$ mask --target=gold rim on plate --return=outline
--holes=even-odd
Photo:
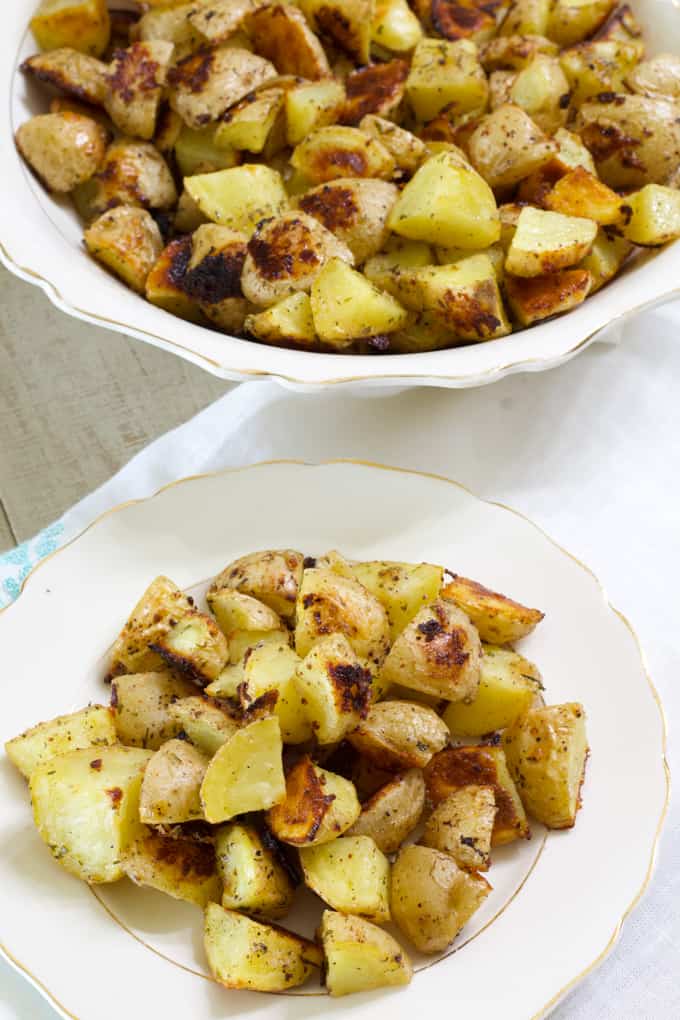
[[[665,797],[649,854],[648,863],[642,884],[616,924],[608,941],[591,963],[561,988],[528,1020],[540,1020],[586,977],[601,964],[616,944],[624,924],[648,888],[653,872],[660,837],[670,801],[671,776],[667,758],[667,722],[661,698],[652,680],[639,637],[627,617],[611,603],[603,585],[593,570],[548,534],[543,528],[521,512],[501,502],[482,498],[464,484],[440,474],[396,467],[357,458],[337,458],[316,462],[285,458],[261,461],[253,464],[186,476],[168,483],[147,496],[125,501],[101,513],[75,536],[37,563],[23,579],[17,599],[0,609],[0,615],[9,610],[22,595],[28,583],[42,566],[65,550],[108,517],[129,507],[150,501],[175,487],[186,483],[277,465],[290,465],[315,468],[339,464],[349,464],[440,481],[456,487],[480,502],[507,511],[527,523],[554,547],[571,560],[595,582],[608,609],[619,618],[633,638],[648,686],[659,712],[661,724],[661,758],[665,783]],[[69,1011],[23,962],[14,957],[5,944],[0,941],[0,951],[11,965],[19,972],[58,1010],[70,1020],[84,1020]],[[176,962],[146,943],[120,921],[95,893],[91,890],[98,901],[116,922],[144,946],[173,965],[208,980],[207,976]],[[538,855],[518,888],[500,911],[473,937],[451,951],[448,956],[462,948],[492,924],[519,892],[531,874],[545,846],[545,838]],[[433,961],[432,966],[441,961]]]

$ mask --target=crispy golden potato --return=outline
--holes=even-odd
[[[399,194],[394,184],[380,180],[353,178],[341,179],[317,186],[306,193],[298,200],[298,207],[306,214],[315,218],[349,248],[358,265],[382,248],[388,237],[387,220],[389,213]]]
[[[394,53],[407,54],[412,51],[423,36],[423,29],[415,13],[411,9],[406,0],[375,0],[371,29],[371,42],[374,47],[378,46]]]
[[[516,230],[507,253],[505,268],[507,272],[516,276],[527,277],[543,276],[574,265],[589,253],[597,233],[597,225],[594,220],[526,207],[519,216]]]
[[[386,117],[398,109],[404,97],[409,68],[405,61],[397,59],[384,63],[369,65],[350,73],[345,80],[346,99],[340,118],[342,124],[357,125],[365,115],[376,114]]]
[[[600,181],[591,173],[582,167],[577,167],[560,178],[545,198],[545,204],[548,209],[571,217],[585,217],[601,225],[613,225],[622,219],[621,200],[619,195]]]
[[[139,816],[145,824],[175,824],[204,818],[200,797],[201,784],[210,760],[188,742],[173,738],[165,743],[151,757],[145,770],[139,806]]]
[[[516,783],[523,803],[530,814],[549,828],[557,829],[573,827],[580,804],[580,791],[584,776],[588,747],[583,706],[577,703],[532,708],[507,728],[503,738],[503,746],[510,771]]]
[[[79,213],[88,222],[119,205],[136,206],[146,208],[168,210],[177,202],[177,193],[172,175],[167,162],[151,143],[121,139],[108,146],[101,168],[93,177],[75,191],[74,200]]]
[[[280,74],[290,74],[313,80],[325,77],[331,73],[325,52],[318,38],[310,28],[301,10],[294,6],[282,3],[269,3],[258,7],[246,16],[245,24],[259,54],[271,62]]]
[[[557,144],[547,137],[544,133],[520,107],[512,104],[505,104],[481,119],[468,141],[468,150],[471,162],[492,189],[505,189],[511,187],[546,163],[557,151]]]
[[[479,682],[481,646],[477,632],[466,615],[450,601],[440,598],[417,614],[395,641],[383,666],[381,680],[386,683],[396,683],[452,701],[472,699],[476,694]]]
[[[394,173],[395,161],[389,150],[380,141],[356,127],[336,125],[330,125],[318,128],[296,146],[290,159],[291,165],[305,175],[311,183],[321,183],[339,178],[352,177],[376,177],[389,179]]]
[[[469,703],[458,702],[447,706],[442,718],[454,736],[481,737],[506,727],[531,706],[538,692],[542,689],[540,673],[533,664],[513,650],[486,644],[483,648],[479,688],[475,699]]]
[[[237,730],[220,748],[209,763],[200,788],[200,798],[204,817],[211,823],[226,821],[239,814],[251,811],[266,810],[284,799],[286,792],[282,763],[282,747],[280,726],[277,717],[270,716],[256,720]]]
[[[122,856],[130,844],[140,834],[139,807],[140,788],[144,771],[152,755],[146,750],[119,746],[101,747],[69,751],[44,761],[33,770],[29,783],[35,823],[41,837],[63,868],[90,884],[115,881],[123,876]]]
[[[332,123],[337,119],[345,100],[345,89],[342,83],[332,79],[315,82],[301,82],[295,87],[286,91],[285,97],[286,119],[286,137],[289,145],[296,145],[317,129]]]
[[[669,53],[662,53],[640,63],[630,71],[624,83],[634,92],[643,95],[664,97],[674,99],[680,99],[680,56]]]
[[[607,19],[616,5],[616,0],[555,0],[550,12],[546,31],[549,38],[562,47],[569,46],[593,35]]]
[[[258,7],[257,0],[203,0],[199,5],[192,4],[192,9],[188,16],[188,21],[197,32],[213,45],[222,43],[236,35],[243,25],[245,17]]]
[[[240,332],[249,307],[241,290],[241,274],[246,254],[247,234],[217,224],[204,224],[197,228],[192,237],[192,251],[182,283],[182,287],[187,296],[195,302],[205,316],[218,327],[227,331]]]
[[[107,90],[104,100],[104,107],[118,129],[125,134],[147,140],[152,138],[155,132],[157,114],[173,52],[173,45],[162,40],[134,43],[129,49],[116,51],[107,78]]]
[[[529,608],[485,587],[477,582],[454,574],[442,590],[443,597],[456,603],[469,617],[477,629],[482,640],[490,643],[501,644],[512,643],[531,633],[545,615],[538,610]]]
[[[274,835],[283,842],[298,846],[327,843],[335,839],[352,826],[360,814],[361,809],[353,783],[316,765],[307,755],[290,769],[286,777],[285,798],[267,812],[267,822]]]
[[[372,114],[368,114],[361,118],[359,125],[360,129],[378,140],[393,156],[397,169],[413,174],[426,155],[426,147],[424,142],[414,134],[397,125],[392,121]]]
[[[518,838],[529,838],[529,827],[520,797],[509,772],[502,747],[495,745],[458,746],[438,753],[426,767],[424,776],[429,798],[436,805],[458,789],[472,785],[493,787],[497,811],[494,823],[491,846],[506,845]]]
[[[456,115],[482,112],[486,106],[488,95],[488,83],[478,58],[478,49],[470,39],[462,39],[452,42],[446,40],[426,38],[421,40],[415,48],[406,86],[408,100],[417,118],[422,121],[432,120],[445,108]]]
[[[350,743],[362,754],[380,768],[395,771],[416,767],[423,768],[435,754],[449,743],[449,731],[444,721],[431,709],[423,705],[406,701],[388,701],[374,704],[359,724],[348,736]]]
[[[480,46],[480,62],[489,75],[497,70],[519,70],[526,66],[538,53],[553,57],[558,55],[558,48],[556,44],[543,36],[535,34],[499,35]]]
[[[119,206],[100,216],[86,231],[84,237],[86,247],[90,254],[123,280],[132,289],[144,295],[148,276],[162,252],[163,242],[159,229],[149,212],[144,209],[125,206]]]
[[[315,330],[321,341],[334,348],[341,350],[351,346],[358,340],[363,340],[381,350],[389,346],[389,335],[406,325],[410,319],[408,313],[390,294],[382,292],[360,273],[352,269],[344,259],[334,258],[327,262],[312,285],[311,302]]]
[[[353,577],[372,593],[385,608],[390,626],[390,638],[392,642],[422,607],[436,599],[440,592],[444,568],[427,563],[413,564],[388,561],[371,561],[352,563],[342,562],[333,564],[334,571]]]
[[[218,872],[223,888],[221,903],[227,909],[238,910],[253,916],[275,920],[284,917],[292,905],[295,891],[292,881],[277,855],[275,842],[270,838],[266,840],[253,824],[234,822],[219,829],[215,845]]]
[[[102,105],[107,94],[107,66],[102,61],[73,49],[66,47],[28,57],[21,65],[21,70],[39,81],[55,87],[61,92],[74,97],[83,102],[97,106]]]
[[[425,953],[436,953],[446,949],[491,891],[491,887],[481,875],[462,871],[450,855],[425,846],[410,846],[400,851],[393,865],[391,879],[391,905],[393,918],[399,928],[411,941],[418,950]]]
[[[392,936],[367,920],[354,916],[326,910],[323,915],[320,931],[326,963],[326,983],[330,996],[335,997],[387,986],[404,985],[410,983],[413,973],[411,961],[405,952]]]
[[[423,845],[451,855],[458,866],[467,871],[487,871],[490,865],[491,838],[496,812],[495,792],[491,786],[468,785],[457,789],[438,804],[426,822],[421,841]]]
[[[362,667],[350,643],[342,633],[333,633],[317,640],[297,669],[295,683],[301,703],[299,709],[309,722],[319,744],[326,745],[340,740],[366,716],[371,701],[372,687],[370,671]]]
[[[187,612],[166,631],[150,644],[150,648],[161,656],[167,665],[200,686],[205,686],[216,678],[228,662],[229,655],[227,641],[211,617],[192,609]]]
[[[188,126],[197,129],[219,119],[226,110],[267,80],[276,76],[276,69],[270,62],[244,49],[225,45],[212,49],[203,49],[186,57],[171,69],[168,75],[170,105],[182,118]]]
[[[231,588],[252,596],[263,602],[287,621],[294,616],[299,584],[302,579],[304,557],[300,552],[289,550],[269,550],[253,553],[238,559],[227,565],[214,581],[207,596],[222,588]]]
[[[186,294],[182,286],[188,264],[191,257],[191,237],[181,236],[170,242],[163,250],[147,277],[145,294],[148,301],[176,316],[191,321],[200,322],[202,318],[198,304]]]
[[[448,0],[417,0],[415,7],[426,25],[430,23],[435,33],[451,41],[462,39],[469,39],[479,43],[490,38],[496,31],[495,9],[506,7],[508,0],[493,0],[482,7],[476,0],[463,0],[459,3]]]
[[[378,923],[390,921],[389,894],[390,863],[369,836],[354,836],[343,836],[323,845],[302,847],[299,852],[305,883],[332,908],[347,914],[357,915]]]
[[[10,760],[26,779],[30,779],[34,770],[55,756],[73,750],[93,748],[115,744],[117,737],[111,710],[105,706],[91,705],[79,711],[37,724],[4,744],[5,752]]]
[[[373,5],[372,0],[301,0],[300,6],[305,16],[317,33],[328,38],[358,65],[364,65],[369,62]]]
[[[644,55],[645,47],[642,37],[642,29],[635,17],[629,4],[625,3],[615,8],[611,15],[593,35],[593,40],[621,41],[633,46],[640,61]]]
[[[664,244],[680,236],[680,193],[677,189],[650,183],[636,193],[627,196],[621,208],[624,218],[622,229],[625,239],[638,245],[651,246]]]
[[[50,191],[61,193],[69,192],[92,177],[102,164],[106,151],[107,133],[96,120],[67,111],[35,116],[20,126],[15,135],[16,145],[21,155]]]
[[[236,732],[240,724],[234,714],[227,709],[224,702],[218,702],[205,695],[191,694],[172,702],[168,709],[168,714],[182,733],[203,753],[212,757],[227,740]]]
[[[204,908],[209,902],[219,900],[221,884],[217,874],[215,849],[212,844],[185,838],[173,838],[150,832],[141,836],[128,847],[123,856],[123,871],[137,885],[151,887],[167,894],[176,899],[193,903]]]
[[[110,35],[110,20],[106,0],[41,0],[40,6],[30,23],[31,30],[42,50],[52,50],[62,47],[70,47],[84,53],[100,56],[106,50]]]
[[[288,296],[267,309],[250,315],[246,318],[244,326],[246,333],[258,339],[273,345],[310,347],[315,345],[318,339],[315,330],[309,293],[298,291]]]
[[[530,278],[524,278],[507,275],[505,279],[505,290],[506,298],[514,319],[522,326],[529,326],[537,322],[571,310],[583,302],[590,292],[593,280],[590,272],[583,268],[563,270],[549,275]]]
[[[164,664],[160,656],[149,650],[149,645],[170,628],[192,605],[188,597],[168,578],[161,575],[152,582],[136,604],[112,648],[110,658],[109,677],[125,673],[145,673],[162,668]]]
[[[181,728],[170,710],[178,699],[191,695],[195,689],[189,681],[168,673],[149,672],[136,674],[127,674],[112,680],[111,693],[112,714],[118,739],[124,744],[158,750],[164,742],[177,736]]]
[[[414,830],[420,820],[425,804],[425,784],[420,769],[411,769],[406,772],[396,775],[378,789],[362,806],[361,814],[347,834],[370,836],[380,850],[386,854],[395,853],[409,834]]]
[[[268,992],[278,992],[303,984],[311,974],[312,967],[321,965],[322,955],[318,946],[299,936],[280,928],[262,924],[215,903],[209,903],[205,913],[204,942],[210,970],[216,980],[225,987]]]

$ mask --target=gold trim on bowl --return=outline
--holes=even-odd
[[[0,609],[0,615],[10,609],[21,596],[29,582],[43,565],[80,539],[94,527],[110,516],[131,506],[150,501],[172,488],[189,482],[277,465],[291,465],[307,467],[322,467],[337,464],[352,464],[373,469],[426,478],[447,483],[463,491],[479,502],[505,510],[529,524],[555,548],[570,559],[594,580],[608,609],[618,617],[634,639],[645,678],[658,709],[661,722],[661,755],[665,784],[665,798],[655,832],[643,881],[629,905],[618,920],[608,941],[592,962],[558,991],[530,1020],[540,1020],[583,979],[595,970],[612,950],[628,917],[638,904],[648,887],[653,873],[660,836],[669,806],[671,787],[671,776],[667,758],[667,722],[661,698],[652,680],[639,637],[627,617],[612,604],[602,583],[592,569],[553,538],[539,525],[521,512],[501,502],[482,498],[464,484],[440,474],[392,466],[357,458],[336,458],[312,463],[297,459],[275,459],[183,477],[166,484],[150,495],[121,503],[100,514],[76,535],[36,564],[23,579],[17,599]],[[24,974],[52,1005],[70,1020],[82,1020],[67,1010],[44,984],[0,942],[0,951],[16,970]],[[207,980],[207,976],[174,961],[146,943],[117,918],[103,901],[91,890],[97,899],[115,921],[139,942],[171,964]],[[547,836],[524,880],[504,906],[482,929],[460,946],[453,948],[448,957],[478,936],[492,924],[521,890],[533,870],[545,846]],[[438,960],[420,968],[421,972],[436,964]]]

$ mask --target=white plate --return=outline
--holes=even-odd
[[[57,867],[33,828],[25,783],[2,757],[0,835],[1,941],[6,956],[64,1015],[86,1020],[117,1020],[124,1015],[203,1020],[245,1012],[271,1020],[331,1016],[348,1009],[356,1020],[388,1014],[398,1020],[449,1001],[457,1014],[473,1013],[478,1020],[525,1020],[543,1015],[607,954],[649,879],[668,794],[662,713],[631,627],[609,604],[595,576],[526,519],[441,478],[344,461],[315,466],[279,462],[185,481],[109,514],[34,571],[18,601],[0,615],[4,687],[0,740],[4,741],[37,721],[107,697],[101,681],[101,659],[134,601],[152,577],[163,571],[185,588],[209,577],[240,553],[257,548],[291,546],[315,554],[335,546],[351,556],[436,560],[547,611],[545,620],[521,649],[541,667],[550,701],[580,700],[586,705],[591,751],[583,793],[584,805],[574,830],[547,835],[535,826],[533,840],[497,852],[489,876],[494,892],[444,960],[416,960],[420,969],[409,989],[329,1001],[314,987],[289,997],[228,992],[206,979],[200,939],[200,914],[189,906],[124,883],[92,890]],[[299,930],[308,930],[313,921],[304,908],[293,919]]]
[[[309,390],[340,384],[353,389],[380,386],[428,385],[460,388],[487,384],[515,371],[538,371],[562,364],[590,344],[602,328],[677,294],[680,271],[680,241],[629,266],[621,276],[569,314],[499,340],[453,349],[419,354],[380,356],[333,355],[286,350],[233,338],[181,320],[144,301],[89,258],[82,245],[82,228],[69,202],[50,197],[21,162],[10,140],[17,126],[34,113],[45,111],[44,92],[16,70],[21,60],[36,50],[27,26],[37,0],[15,0],[3,10],[3,30],[0,36],[0,93],[10,98],[0,112],[0,173],[5,198],[0,236],[0,258],[13,273],[41,287],[56,306],[76,318],[127,334],[174,353],[223,378],[237,380],[270,376],[292,389]],[[634,0],[633,5],[644,26],[650,52],[680,50],[680,18],[673,0]],[[126,6],[119,0],[113,6]]]

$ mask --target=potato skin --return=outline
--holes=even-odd
[[[267,812],[267,822],[274,835],[283,842],[298,846],[324,843],[335,839],[352,826],[360,814],[361,807],[351,782],[316,765],[306,755],[290,769],[286,777],[286,795],[284,800]]]
[[[215,865],[215,850],[211,843],[166,836],[151,832],[137,839],[127,850],[123,859],[124,872],[135,884],[154,888],[167,894],[174,898],[205,907],[208,902],[218,899],[220,891],[220,884]]]
[[[382,987],[409,984],[413,975],[412,963],[406,953],[391,935],[365,919],[333,911],[326,910],[323,915],[320,931],[327,965],[326,982],[330,996],[335,997]]]
[[[491,836],[496,812],[495,792],[491,786],[463,786],[438,804],[427,820],[421,841],[424,845],[450,854],[461,868],[470,871],[487,871],[490,865]]]
[[[162,252],[163,244],[160,232],[154,220],[146,210],[124,206],[118,206],[99,217],[86,231],[84,237],[86,246],[91,255],[110,269],[134,290],[141,294],[145,292],[147,278]]]
[[[320,185],[307,192],[299,199],[298,206],[305,213],[312,216],[344,243],[351,251],[357,264],[362,263],[381,248],[387,239],[387,218],[398,194],[396,186],[390,182],[378,180],[353,178],[340,178],[334,181]]]
[[[107,88],[106,78],[107,68],[105,63],[71,48],[65,47],[28,57],[21,65],[21,70],[39,81],[55,87],[61,92],[89,104],[102,105],[106,96]]]
[[[381,769],[394,770],[425,767],[435,753],[442,750],[449,742],[448,728],[441,718],[430,708],[413,702],[387,700],[372,706],[367,715],[349,735],[348,739],[357,750]]]
[[[80,214],[88,222],[119,205],[124,205],[163,210],[172,208],[177,200],[176,187],[168,165],[162,156],[151,143],[121,138],[108,146],[101,166],[96,174],[74,193],[74,200]]]
[[[233,561],[217,576],[210,589],[211,593],[224,587],[233,588],[260,600],[286,619],[290,619],[294,613],[299,584],[302,578],[304,557],[301,552],[289,550],[267,550],[250,554]]]
[[[177,739],[164,742],[150,759],[144,774],[140,797],[139,814],[142,821],[147,824],[173,824],[202,819],[204,816],[200,801],[200,786],[209,762],[208,758],[187,742]]]
[[[171,627],[171,619],[176,619],[192,607],[188,597],[167,577],[160,575],[149,585],[136,604],[113,645],[111,652],[108,679],[124,673],[143,673],[163,668],[163,662],[158,654],[149,651],[149,644]]]
[[[386,784],[380,787],[362,806],[361,814],[347,835],[366,835],[371,837],[382,852],[386,854],[395,853],[409,834],[418,824],[425,805],[425,784],[420,769],[412,769],[397,775]]]
[[[107,135],[104,129],[93,119],[66,111],[39,115],[19,126],[15,137],[18,150],[49,190],[59,194],[69,192],[92,177],[100,167],[106,151]]]
[[[179,699],[193,694],[195,689],[190,682],[167,673],[150,672],[152,673],[128,674],[112,680],[111,691],[112,714],[119,740],[129,746],[137,746],[157,750],[167,740],[177,736],[180,728],[171,713],[171,707]]]
[[[280,74],[290,74],[313,80],[325,77],[331,73],[325,52],[317,37],[312,31],[299,8],[288,4],[264,4],[246,16],[246,25],[260,55],[273,63]]]
[[[226,45],[212,49],[202,49],[184,58],[170,70],[168,77],[170,105],[182,118],[187,126],[198,129],[219,119],[226,110],[267,80],[276,76],[276,69],[270,62],[246,50]]]
[[[172,43],[158,40],[135,43],[126,50],[116,50],[107,80],[108,89],[104,101],[104,105],[115,125],[126,134],[148,140],[154,135],[159,105],[174,47]]]
[[[528,635],[545,616],[540,610],[529,608],[470,579],[455,574],[442,590],[442,596],[454,602],[468,615],[478,631],[482,641],[500,645],[514,642]]]
[[[483,118],[472,134],[468,142],[468,150],[471,162],[493,189],[509,188],[546,163],[557,152],[557,145],[542,132],[519,106],[507,103]]]

